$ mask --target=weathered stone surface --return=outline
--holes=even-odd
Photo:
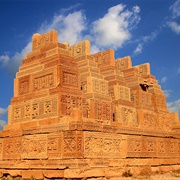
[[[131,175],[147,174],[158,171],[163,171],[163,172],[180,169],[180,124],[177,113],[169,113],[164,93],[155,77],[151,75],[149,63],[132,66],[132,62],[129,56],[121,58],[115,59],[114,54],[114,50],[110,49],[94,54],[90,54],[90,42],[86,40],[74,45],[70,46],[68,42],[63,44],[58,42],[58,32],[54,30],[42,35],[38,34],[33,35],[32,40],[32,52],[29,52],[21,65],[14,81],[14,96],[11,100],[8,111],[8,123],[0,133],[0,178],[4,174],[8,174],[14,177],[21,176],[25,179],[36,178],[36,179],[51,178],[108,178],[116,178],[126,174]]]

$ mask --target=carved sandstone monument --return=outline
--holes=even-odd
[[[71,46],[67,43],[59,43],[57,31],[54,30],[42,35],[38,34],[34,34],[32,38],[32,52],[28,53],[17,73],[14,82],[14,96],[9,107],[8,123],[0,133],[0,175],[9,174],[12,176],[21,176],[26,179],[33,176],[37,179],[50,178],[73,178],[96,177],[120,177],[127,171],[133,174],[140,174],[144,172],[167,171],[180,169],[180,125],[177,113],[170,113],[167,108],[165,95],[156,79],[150,72],[150,67],[149,63],[133,66],[130,57],[114,59],[114,52],[112,49],[94,54],[90,54],[90,43],[86,40]]]

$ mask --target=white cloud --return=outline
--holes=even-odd
[[[179,17],[180,15],[180,0],[176,0],[175,3],[174,3],[169,7],[171,8],[169,8],[172,13],[173,18]]]
[[[67,40],[71,45],[79,42],[85,39],[90,39],[92,46],[92,54],[105,48],[112,48],[116,49],[120,47],[131,38],[131,30],[136,27],[140,20],[140,16],[139,15],[140,9],[138,6],[134,6],[131,10],[126,9],[125,5],[119,4],[116,6],[114,6],[108,9],[108,11],[102,18],[98,19],[93,22],[88,24],[88,21],[85,14],[82,10],[71,12],[76,6],[71,7],[67,9],[62,9],[59,14],[58,12],[51,20],[47,20],[43,22],[36,32],[34,32],[31,34],[38,33],[42,34],[54,29],[58,31],[58,38],[59,42],[63,43]],[[24,59],[26,54],[31,51],[31,41],[29,41],[26,46],[12,56],[4,55],[0,55],[0,62],[2,67],[7,67],[8,71],[13,75],[17,72],[18,68],[21,63],[22,59]]]
[[[171,20],[167,22],[168,28],[169,26],[171,30],[178,34],[180,34],[180,24],[177,23],[177,20],[180,16],[180,0],[176,0],[178,1],[174,1],[176,2],[172,4],[169,9],[172,15],[171,18]]]
[[[0,62],[2,65],[2,67],[6,66],[8,63],[10,59],[11,58],[7,55],[1,55],[0,58]]]
[[[161,83],[165,83],[167,81],[167,77],[166,76],[162,77],[161,82]]]
[[[160,30],[155,30],[157,31],[153,31],[150,35],[144,36],[137,41],[139,42],[137,46],[133,52],[134,56],[135,55],[142,53],[142,51],[144,47],[144,45],[152,41],[156,38],[159,33]]]
[[[171,29],[173,31],[178,34],[180,34],[180,24],[177,23],[173,21],[171,22],[166,23],[168,24],[168,25]]]
[[[140,54],[142,52],[143,48],[143,44],[141,43],[139,43],[134,51],[134,54]]]
[[[175,100],[177,101],[167,103],[167,105],[168,109],[172,112],[178,112],[180,116],[180,98],[179,100]]]
[[[177,73],[178,74],[180,74],[180,68],[178,68]]]
[[[6,112],[7,114],[7,107],[6,109],[2,108],[0,108],[0,116],[5,114]]]
[[[125,9],[125,5],[119,4],[117,5],[112,7],[108,9],[108,12],[101,18],[93,22],[92,36],[94,37],[94,43],[99,47],[104,48],[108,48],[110,47],[114,49],[120,48],[123,44],[131,38],[131,30],[139,23],[140,19],[140,17],[138,13],[140,12],[140,8],[137,6],[133,7],[131,11]]]
[[[62,14],[56,15],[53,18],[51,22],[47,22],[47,21],[43,23],[42,24],[38,31],[40,34],[45,33],[53,29],[57,30],[58,32],[59,37],[58,40],[63,43],[63,42],[67,41],[71,44],[77,43],[83,39],[82,37],[82,33],[86,28],[86,17],[83,12],[84,11],[75,11],[77,12],[70,13],[67,15]]]
[[[3,120],[0,120],[0,129],[2,130],[5,124],[6,126],[7,122]]]
[[[85,30],[85,16],[82,11],[76,11],[78,12],[70,13],[66,16],[62,14],[57,15],[53,17],[52,21],[48,22],[43,22],[39,29],[36,31],[39,33],[45,33],[53,29],[56,29],[58,32],[59,37],[59,41],[63,43],[65,41],[67,41],[71,43],[72,44],[76,43],[82,40],[82,31]],[[9,73],[11,73],[13,75],[17,72],[18,68],[28,52],[31,52],[32,46],[32,44],[30,40],[25,47],[21,50],[20,51],[15,53],[12,57],[5,55],[0,56],[0,62],[2,62],[1,65],[3,67],[7,67]]]
[[[168,90],[164,90],[164,92],[167,98],[171,96],[171,94],[172,90],[170,89],[166,89]]]

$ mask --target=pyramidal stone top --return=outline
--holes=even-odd
[[[87,39],[75,45],[70,46],[67,41],[63,44],[58,42],[58,35],[57,31],[53,30],[45,34],[34,34],[32,38],[32,51],[27,54],[21,65],[14,81],[14,96],[11,100],[8,111],[8,123],[0,133],[0,176],[3,172],[11,174],[13,173],[12,169],[16,169],[16,174],[29,179],[33,174],[38,180],[44,177],[51,178],[55,178],[59,177],[72,178],[108,176],[118,176],[122,175],[122,171],[118,171],[118,168],[122,168],[122,161],[125,165],[128,157],[128,165],[134,173],[133,168],[146,165],[152,171],[154,166],[177,164],[180,156],[180,125],[177,113],[170,113],[167,107],[165,95],[155,77],[150,73],[150,63],[141,64],[137,66],[132,66],[132,62],[129,56],[121,58],[115,59],[114,50],[110,49],[94,54],[90,54],[90,43]],[[133,158],[142,158],[135,162]],[[151,159],[156,157],[156,162]],[[87,168],[86,172],[81,170]],[[111,167],[110,171],[106,170]]]

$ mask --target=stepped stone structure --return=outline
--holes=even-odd
[[[165,95],[156,79],[150,72],[150,63],[133,66],[130,56],[114,59],[114,51],[111,49],[94,54],[90,54],[90,43],[86,40],[74,45],[70,46],[67,42],[63,44],[58,42],[58,36],[57,31],[53,30],[45,34],[34,34],[32,38],[32,52],[29,52],[21,65],[14,81],[14,95],[9,106],[9,110],[8,123],[0,133],[0,176],[9,174],[12,176],[21,176],[26,179],[33,177],[37,179],[50,178],[74,178],[79,179],[87,177],[120,177],[125,173],[138,174],[159,171],[166,171],[180,169],[180,125],[177,113],[170,113],[167,108]]]

